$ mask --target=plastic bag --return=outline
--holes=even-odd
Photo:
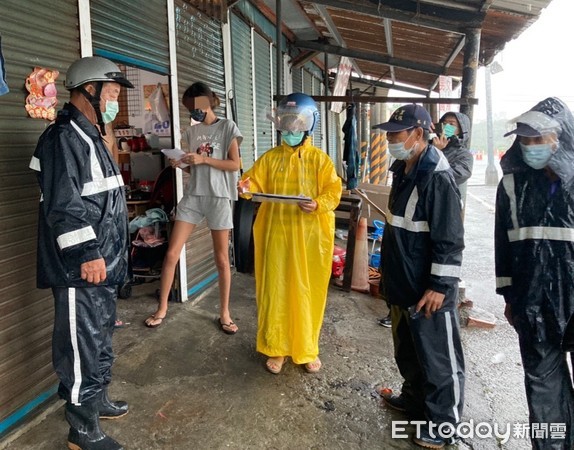
[[[165,122],[170,120],[170,116],[168,106],[162,91],[161,84],[158,83],[156,89],[150,94],[149,99],[150,104],[153,114],[155,115],[159,122]]]

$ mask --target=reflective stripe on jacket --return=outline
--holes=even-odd
[[[569,190],[558,181],[553,182],[540,170],[529,169],[525,165],[521,169],[505,174],[500,182],[497,191],[495,233],[496,292],[504,296],[505,300],[513,305],[513,312],[540,307],[545,304],[551,306],[559,327],[563,329],[567,320],[574,311],[574,198]],[[520,150],[516,147],[509,156]]]
[[[107,278],[102,285],[121,285],[126,281],[128,264],[128,222],[123,181],[117,166],[105,145],[96,127],[73,105],[66,104],[54,124],[50,125],[40,138],[29,167],[36,171],[41,193],[39,209],[37,271],[37,284],[39,288],[58,287],[82,287],[90,285],[81,279],[80,268],[82,263],[104,257],[107,270]]]
[[[391,168],[394,174],[389,203],[389,212],[383,237],[382,264],[384,283],[384,290],[390,303],[405,307],[415,304],[421,299],[425,291],[429,289],[445,294],[445,306],[452,306],[456,304],[457,289],[462,261],[462,251],[464,247],[464,234],[461,211],[461,199],[448,163],[444,155],[432,146],[428,146],[421,156],[417,164],[408,175],[404,174],[405,163],[397,160]]]

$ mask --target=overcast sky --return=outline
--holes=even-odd
[[[549,6],[543,10],[539,19],[515,40],[508,43],[505,48],[496,58],[504,70],[492,76],[493,117],[511,119],[532,107],[539,101],[550,96],[555,96],[565,101],[574,111],[574,49],[571,45],[574,41],[574,0],[552,0]],[[477,78],[477,95],[480,104],[474,110],[475,120],[484,120],[486,116],[486,105],[484,68],[481,68]]]

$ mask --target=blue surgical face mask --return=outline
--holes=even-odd
[[[102,119],[104,123],[111,123],[116,117],[119,111],[119,105],[117,101],[112,101],[106,100],[105,112],[102,112]]]
[[[404,142],[394,143],[389,143],[388,148],[391,156],[399,160],[403,160],[405,161],[411,158],[414,152],[417,143],[416,142],[409,148],[405,148],[405,144],[409,139],[412,135],[412,131],[411,133]]]
[[[207,114],[207,113],[200,109],[195,109],[190,112],[190,114],[191,118],[195,121],[198,122],[202,122],[204,121]]]
[[[299,132],[291,131],[283,131],[281,132],[283,141],[288,145],[292,147],[298,146],[302,143],[305,133],[304,131],[297,131]]]
[[[552,143],[527,145],[520,143],[519,142],[524,162],[531,167],[536,170],[544,168],[550,160],[554,152]]]

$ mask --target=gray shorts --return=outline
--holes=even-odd
[[[204,218],[207,220],[207,225],[210,230],[226,230],[233,229],[233,224],[231,202],[229,199],[220,197],[198,196],[191,196],[185,195],[177,205],[176,220],[198,225]]]

